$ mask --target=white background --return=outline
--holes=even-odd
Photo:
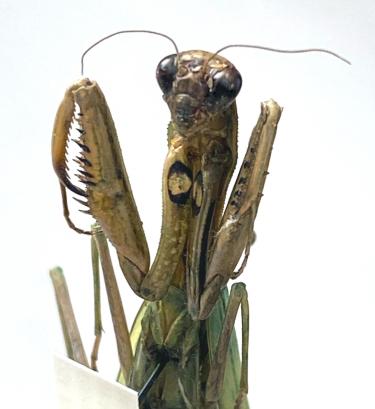
[[[63,219],[57,180],[51,168],[50,137],[55,112],[66,88],[79,77],[80,52],[100,37],[121,29],[144,28],[161,31],[173,36],[181,50],[202,49],[213,51],[229,43],[252,43],[286,48],[325,47],[337,51],[352,61],[352,67],[322,53],[291,56],[234,48],[223,53],[243,74],[243,88],[238,99],[240,123],[239,147],[242,154],[258,114],[260,101],[273,97],[284,107],[265,190],[256,224],[258,239],[242,279],[247,283],[251,302],[250,377],[250,400],[252,409],[375,409],[375,383],[374,172],[375,6],[372,0],[230,1],[75,1],[8,1],[0,0],[1,107],[0,112],[1,244],[0,319],[0,408],[53,408],[53,384],[52,357],[54,352],[63,352],[62,338],[47,269],[57,264],[64,266],[87,351],[93,342],[92,321],[89,240],[69,230]],[[166,130],[169,114],[154,78],[155,67],[160,59],[173,51],[169,43],[161,38],[144,35],[127,35],[110,40],[94,50],[86,60],[86,75],[100,83],[111,108],[121,140],[126,164],[153,255],[159,238],[161,213],[161,169],[166,150]],[[117,368],[110,320],[105,317],[106,340],[99,365],[106,377],[114,378]],[[131,320],[139,303],[119,273],[127,311]],[[81,218],[75,210],[72,217],[81,225],[90,225],[87,217]]]

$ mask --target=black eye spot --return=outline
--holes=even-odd
[[[169,93],[172,88],[173,82],[175,79],[177,70],[176,61],[176,54],[173,54],[162,59],[159,63],[157,67],[156,73],[156,77],[159,85],[164,94]]]
[[[241,88],[242,83],[242,79],[240,73],[233,67],[224,70],[219,72],[215,74],[208,80],[212,82],[211,90],[207,98],[206,102],[208,110],[213,111],[217,111],[225,108],[229,106],[234,100],[238,94]]]
[[[179,161],[175,161],[170,168],[168,174],[168,192],[170,200],[174,203],[180,205],[186,204],[190,196],[192,185],[192,171],[183,163]]]

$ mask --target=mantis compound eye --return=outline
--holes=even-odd
[[[159,85],[164,94],[166,94],[170,92],[172,88],[173,82],[175,79],[177,71],[177,57],[175,53],[162,59],[159,63],[157,67],[156,73],[156,77]]]
[[[206,100],[207,109],[210,111],[218,111],[229,106],[234,100],[238,94],[241,88],[242,83],[242,79],[240,74],[233,66],[217,73],[212,76],[210,91],[208,96]]]

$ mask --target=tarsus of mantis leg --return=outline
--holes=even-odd
[[[96,371],[98,371],[97,365],[98,355],[102,334],[103,329],[102,325],[101,310],[100,280],[99,265],[99,255],[95,240],[92,236],[91,239],[91,247],[92,269],[93,275],[94,297],[95,328],[94,329],[95,338],[91,354],[91,368]],[[92,225],[92,229],[94,229],[96,225]]]
[[[50,272],[50,276],[54,287],[60,320],[62,327],[67,354],[69,358],[85,366],[89,367],[89,365],[85,351],[82,342],[80,334],[74,313],[67,285],[62,269],[59,267],[54,267]]]

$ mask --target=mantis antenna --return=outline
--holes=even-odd
[[[338,54],[332,51],[326,49],[320,48],[294,49],[296,50],[282,49],[274,48],[263,46],[258,45],[240,44],[231,44],[221,48],[213,54],[211,58],[207,62],[211,60],[217,55],[226,49],[238,47],[241,48],[248,48],[264,50],[273,52],[293,54],[299,53],[318,52],[329,54],[337,58],[350,65],[351,65],[351,62]]]
[[[169,40],[173,45],[175,49],[177,56],[179,53],[178,48],[175,42],[172,38],[165,34],[159,32],[148,30],[123,30],[111,34],[104,37],[94,43],[84,51],[81,57],[81,74],[83,77],[84,73],[84,59],[88,52],[102,42],[110,38],[120,34],[137,33],[143,33],[155,35],[163,37]]]

